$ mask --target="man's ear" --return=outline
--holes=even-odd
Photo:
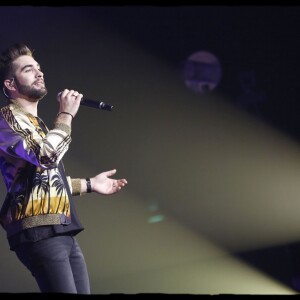
[[[4,85],[6,89],[11,90],[9,91],[15,90],[15,87],[14,78],[10,78],[12,79],[7,79],[4,81]]]

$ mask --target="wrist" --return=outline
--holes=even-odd
[[[72,121],[74,117],[71,113],[63,112],[59,112],[56,117],[56,123],[61,123],[65,124],[69,126],[71,126]]]
[[[74,117],[71,113],[62,111],[58,113],[57,116],[57,117],[62,114],[68,115],[71,116],[71,117],[73,121]]]

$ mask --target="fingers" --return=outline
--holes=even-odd
[[[120,179],[114,180],[113,185],[116,186],[124,186],[128,183],[126,179],[124,178],[122,179]],[[102,173],[106,174],[107,177],[113,176],[115,174],[117,170],[116,169],[112,169],[112,170],[104,172]]]
[[[128,183],[126,179],[120,179],[121,184],[124,186]]]
[[[75,100],[79,100],[84,96],[77,91],[73,90],[65,90],[66,92],[65,96],[68,97],[74,98]]]
[[[123,187],[127,184],[127,180],[125,179],[118,179],[120,180],[116,180],[114,181],[112,186],[113,192],[116,192],[122,189],[122,187]]]
[[[83,96],[82,94],[77,91],[71,90],[70,90],[68,94],[68,96],[75,97],[75,100],[81,100]]]
[[[65,112],[71,114],[74,118],[76,115],[78,111],[80,104],[83,95],[78,92],[78,91],[71,89],[72,90],[66,89],[65,89],[57,95],[57,101],[58,99],[60,105],[59,108],[59,112]]]
[[[116,180],[113,184],[113,186],[122,187],[126,185],[127,184],[127,180],[125,179],[120,179]]]
[[[63,97],[75,97],[76,100],[81,100],[83,96],[84,95],[75,90],[64,89],[63,91],[58,93],[57,97],[59,101]]]
[[[125,186],[127,184],[127,180],[123,178],[124,179],[121,179],[115,180],[113,184],[116,186]],[[103,172],[105,173],[107,177],[113,176],[116,172],[118,170],[114,169],[109,171]]]

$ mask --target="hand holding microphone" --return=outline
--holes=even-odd
[[[102,101],[94,100],[86,98],[81,97],[80,100],[80,105],[92,108],[100,109],[101,110],[112,111],[113,106]],[[71,94],[72,95],[77,97],[77,93],[79,92],[74,91],[73,94],[68,90],[63,90],[65,91],[69,91]],[[63,92],[60,92],[58,95],[58,101],[60,101],[60,97]],[[81,95],[83,94],[78,94],[78,96]],[[77,101],[77,98],[76,99]]]
[[[78,111],[80,104],[81,98],[82,100],[83,95],[78,92],[74,90],[72,90],[64,89],[62,92],[58,93],[57,98],[59,102],[60,106],[58,115],[63,114],[69,115],[72,116],[72,120],[74,118]]]

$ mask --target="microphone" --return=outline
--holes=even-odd
[[[82,98],[80,104],[81,105],[102,110],[112,111],[113,106],[109,104],[105,103],[101,101],[91,100],[93,99]],[[60,92],[59,94],[58,92],[58,96],[57,100],[59,101],[59,98],[62,92]]]
[[[102,110],[112,111],[113,106],[109,104],[105,103],[101,101],[91,100],[93,99],[82,98],[80,105],[86,106],[92,108],[94,108]]]

